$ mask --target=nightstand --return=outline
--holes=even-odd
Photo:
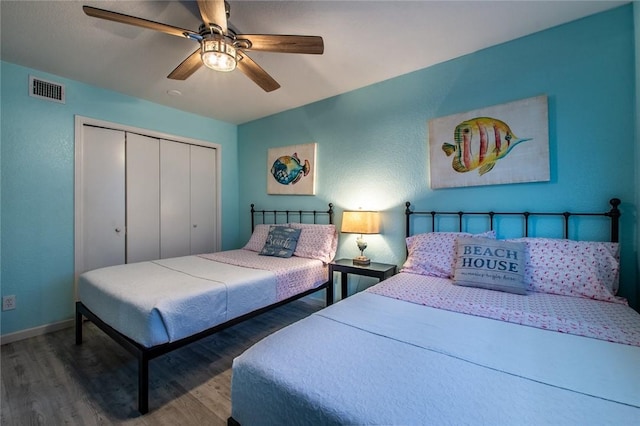
[[[341,298],[343,299],[347,297],[347,282],[348,274],[353,274],[377,278],[381,281],[392,276],[396,273],[397,265],[372,262],[366,266],[354,265],[351,259],[340,259],[334,261],[329,264],[329,279],[332,283],[334,272],[341,272]]]

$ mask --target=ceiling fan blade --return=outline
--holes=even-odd
[[[200,54],[200,49],[198,49],[190,55],[168,75],[169,79],[181,80],[185,80],[189,77],[203,65]]]
[[[258,85],[266,92],[270,92],[280,88],[280,84],[278,83],[265,71],[260,66],[244,53],[238,52],[238,59],[237,68]]]
[[[228,29],[227,24],[227,18],[225,2],[224,0],[199,0],[197,1],[204,24],[209,24],[213,23],[221,27],[222,31],[226,34]]]
[[[115,12],[84,5],[82,10],[89,16],[140,27],[158,31],[169,34],[185,38],[190,38],[186,35],[200,36],[193,31],[156,22]]]
[[[253,34],[251,35],[237,35],[238,40],[246,39],[250,41],[251,46],[243,49],[253,51],[263,51],[272,52],[291,53],[322,54],[324,50],[323,38],[318,36],[282,35],[267,35]]]

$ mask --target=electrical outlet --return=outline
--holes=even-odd
[[[2,311],[12,310],[16,308],[16,297],[17,296],[13,295],[2,296]]]

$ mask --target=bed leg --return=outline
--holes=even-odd
[[[139,354],[138,357],[138,409],[141,414],[146,414],[148,411],[149,377],[148,370],[149,365],[149,361],[144,354]]]
[[[334,285],[333,280],[331,280],[327,283],[326,292],[326,305],[329,306],[333,304],[334,300]]]
[[[83,317],[81,313],[80,312],[78,304],[80,302],[76,302],[75,328],[75,337],[76,345],[78,345],[82,344],[82,325]]]

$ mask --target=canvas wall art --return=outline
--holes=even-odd
[[[544,95],[429,120],[428,124],[430,179],[431,188],[445,188],[543,181],[550,181],[550,176],[547,96]]]
[[[316,143],[309,143],[307,144],[295,145],[284,147],[268,149],[267,164],[267,193],[279,195],[315,195],[316,165]]]

